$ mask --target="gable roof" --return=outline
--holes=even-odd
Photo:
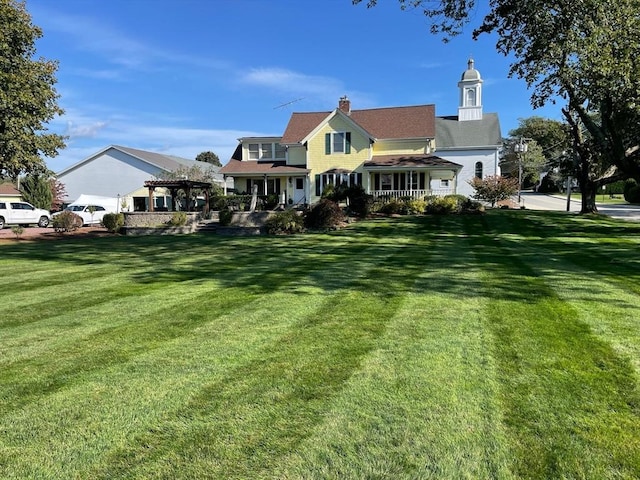
[[[469,148],[480,147],[497,147],[502,145],[502,139],[498,115],[495,113],[486,113],[481,120],[458,121],[458,116],[436,117],[436,151],[443,149]]]
[[[68,167],[57,174],[58,176],[63,175],[69,171],[73,170],[84,164],[89,162],[111,149],[114,149],[136,158],[144,162],[166,171],[174,171],[182,167],[188,167],[196,165],[202,168],[210,169],[217,173],[220,167],[204,162],[182,158],[177,156],[163,154],[127,147],[116,145],[111,145],[79,162]]]
[[[434,138],[436,134],[435,119],[435,105],[419,105],[417,106],[393,107],[359,110],[354,110],[348,115],[337,109],[333,111],[300,113],[293,113],[283,135],[281,144],[299,144],[321,125],[333,118],[333,114],[342,114],[375,139],[385,139]]]

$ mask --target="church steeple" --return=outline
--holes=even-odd
[[[458,121],[481,120],[483,116],[482,105],[482,80],[479,72],[475,68],[474,61],[471,57],[468,61],[468,66],[467,70],[463,72],[461,79],[458,85],[460,92],[459,98]]]

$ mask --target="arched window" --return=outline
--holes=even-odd
[[[476,106],[476,93],[475,89],[468,89],[467,92],[467,99],[466,106],[467,106],[471,107]]]
[[[482,179],[483,177],[483,163],[481,162],[476,162],[475,167],[475,177]]]

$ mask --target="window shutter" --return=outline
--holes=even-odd
[[[356,185],[362,185],[362,173],[356,173]]]
[[[351,152],[351,132],[346,132],[345,137],[346,138],[345,145],[345,152],[346,154],[350,154]]]
[[[251,194],[252,192],[252,188],[251,190],[252,184],[251,179],[246,179],[246,192],[247,194]]]
[[[330,155],[331,153],[331,135],[330,133],[326,133],[325,136],[325,153],[326,155]]]
[[[315,194],[316,196],[320,196],[321,194],[321,177],[318,173],[316,176],[315,174]]]
[[[425,189],[425,174],[424,172],[420,172],[419,175],[419,184],[418,188],[421,189]]]
[[[281,180],[280,178],[276,178],[275,181],[275,192],[273,193],[280,194],[281,192]]]

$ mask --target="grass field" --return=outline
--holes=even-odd
[[[0,246],[2,309],[0,316],[0,479],[196,479],[205,478],[234,479],[490,479],[640,479],[640,224],[548,212],[499,210],[483,216],[452,216],[370,220],[337,232],[286,237],[122,237],[31,242]]]

